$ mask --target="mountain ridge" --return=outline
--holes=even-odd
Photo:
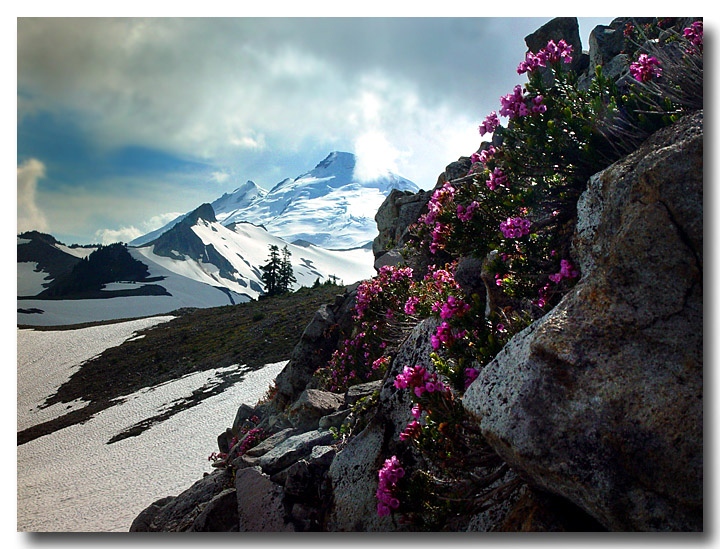
[[[288,241],[304,240],[329,249],[348,249],[362,246],[374,239],[376,231],[374,216],[381,203],[392,189],[416,191],[420,189],[411,181],[392,173],[368,180],[360,180],[355,176],[356,158],[354,154],[340,151],[332,151],[312,169],[294,178],[285,178],[267,191],[250,179],[231,193],[225,193],[210,203],[219,222],[226,226],[236,222],[248,222],[263,226],[272,234]],[[130,246],[141,246],[150,242],[177,224],[188,214],[184,214],[159,229],[130,241]]]

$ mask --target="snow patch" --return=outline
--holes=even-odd
[[[17,262],[17,296],[33,296],[38,294],[46,288],[43,285],[51,280],[50,274],[39,269],[39,265],[35,262]]]

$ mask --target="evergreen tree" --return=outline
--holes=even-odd
[[[281,262],[279,248],[275,245],[270,245],[268,262],[260,268],[263,271],[262,278],[265,288],[266,295],[271,296],[276,295],[280,293],[279,286],[279,281],[281,266]]]
[[[297,282],[293,272],[292,265],[290,260],[291,254],[286,245],[282,251],[282,260],[280,266],[278,280],[279,293],[285,293],[291,291],[293,284]]]

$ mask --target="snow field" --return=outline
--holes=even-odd
[[[247,374],[244,380],[136,436],[108,445],[107,441],[119,432],[163,410],[173,401],[187,396],[223,372],[240,366],[195,373],[177,380],[139,391],[122,399],[121,403],[98,414],[86,423],[71,426],[17,447],[18,493],[18,531],[127,531],[134,517],[152,502],[167,495],[177,495],[212,469],[206,457],[216,449],[216,436],[231,425],[238,406],[242,403],[253,405],[263,396],[270,384],[287,362],[279,362]],[[43,394],[62,381],[84,360],[103,351],[108,340],[94,347],[83,329],[60,332],[41,332],[23,329],[23,346],[30,351],[18,355],[18,369],[24,373],[25,398],[43,399]],[[50,343],[35,335],[65,333],[43,366],[51,383],[37,375],[38,386],[33,386],[29,368],[40,368],[42,346]],[[32,408],[29,403],[23,401],[23,408]],[[127,326],[120,329],[130,337]],[[76,346],[82,347],[83,353],[74,351]],[[25,422],[32,424],[31,413]],[[125,324],[136,324],[144,321],[133,321]],[[113,331],[114,326],[102,326]]]

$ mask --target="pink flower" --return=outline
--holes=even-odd
[[[416,404],[412,407],[411,412],[412,416],[417,419],[420,419],[422,413],[422,409],[420,405],[421,404]]]
[[[457,214],[459,219],[464,222],[469,222],[472,218],[479,205],[478,201],[473,201],[466,207],[462,205],[457,205]]]
[[[490,173],[490,177],[485,184],[492,190],[495,190],[499,186],[503,186],[508,187],[507,181],[507,177],[504,173],[500,168],[496,168]]]
[[[543,113],[547,111],[546,105],[542,104],[543,99],[543,95],[539,95],[532,99],[533,107],[532,105],[531,109],[533,113]]]
[[[499,119],[498,119],[496,111],[492,111],[478,128],[481,136],[483,136],[487,133],[493,133],[499,124]]]
[[[530,233],[531,221],[517,217],[514,218],[509,218],[500,224],[500,228],[505,238],[520,238]]]
[[[514,87],[513,93],[506,95],[500,98],[502,107],[499,112],[501,116],[505,116],[511,119],[517,117],[527,116],[530,112],[525,102],[526,98],[524,91],[519,84]]]
[[[701,53],[703,49],[703,20],[698,20],[693,23],[690,27],[684,29],[683,31],[685,38],[689,40]],[[693,53],[690,49],[687,53]]]
[[[386,460],[383,466],[378,473],[379,481],[376,493],[376,497],[378,501],[377,511],[379,516],[386,516],[390,514],[391,510],[399,508],[399,500],[393,495],[397,488],[397,482],[404,476],[405,472],[396,456],[392,456],[391,458]]]
[[[412,422],[407,425],[405,429],[400,435],[400,439],[403,441],[410,439],[416,439],[420,434],[422,430],[422,425],[414,419]]]
[[[486,164],[493,157],[496,152],[495,147],[491,145],[486,149],[481,151],[479,155],[479,161],[484,164]]]
[[[450,295],[442,306],[440,313],[441,318],[448,320],[454,316],[461,316],[470,310],[470,306],[462,300]]]
[[[518,74],[523,74],[526,72],[532,72],[541,66],[540,59],[531,52],[527,52],[525,61],[521,62],[518,66],[517,71]]]
[[[662,69],[659,65],[659,61],[654,57],[649,56],[646,54],[640,54],[637,61],[630,64],[630,72],[635,79],[640,82],[647,82],[654,78],[660,77]]]
[[[465,369],[465,388],[467,389],[474,380],[479,376],[479,371],[476,369],[471,367]]]
[[[551,39],[547,45],[536,54],[529,52],[526,53],[526,59],[518,65],[517,74],[523,74],[526,72],[533,72],[540,67],[546,67],[548,64],[557,62],[562,60],[565,63],[569,63],[573,60],[571,55],[573,48],[563,40],[559,40],[557,44]]]
[[[539,51],[537,55],[543,67],[547,65],[547,64],[557,62],[561,60],[565,63],[570,63],[572,60],[571,54],[573,49],[571,45],[567,44],[564,40],[560,39],[557,44],[552,40],[549,41],[546,47]]]
[[[420,300],[414,296],[410,296],[406,302],[404,308],[404,312],[409,315],[413,315],[417,312],[416,307]]]
[[[566,279],[576,278],[580,274],[568,260],[562,259],[561,264],[560,272],[549,275],[549,279],[553,282],[557,284],[562,280],[568,278]]]

